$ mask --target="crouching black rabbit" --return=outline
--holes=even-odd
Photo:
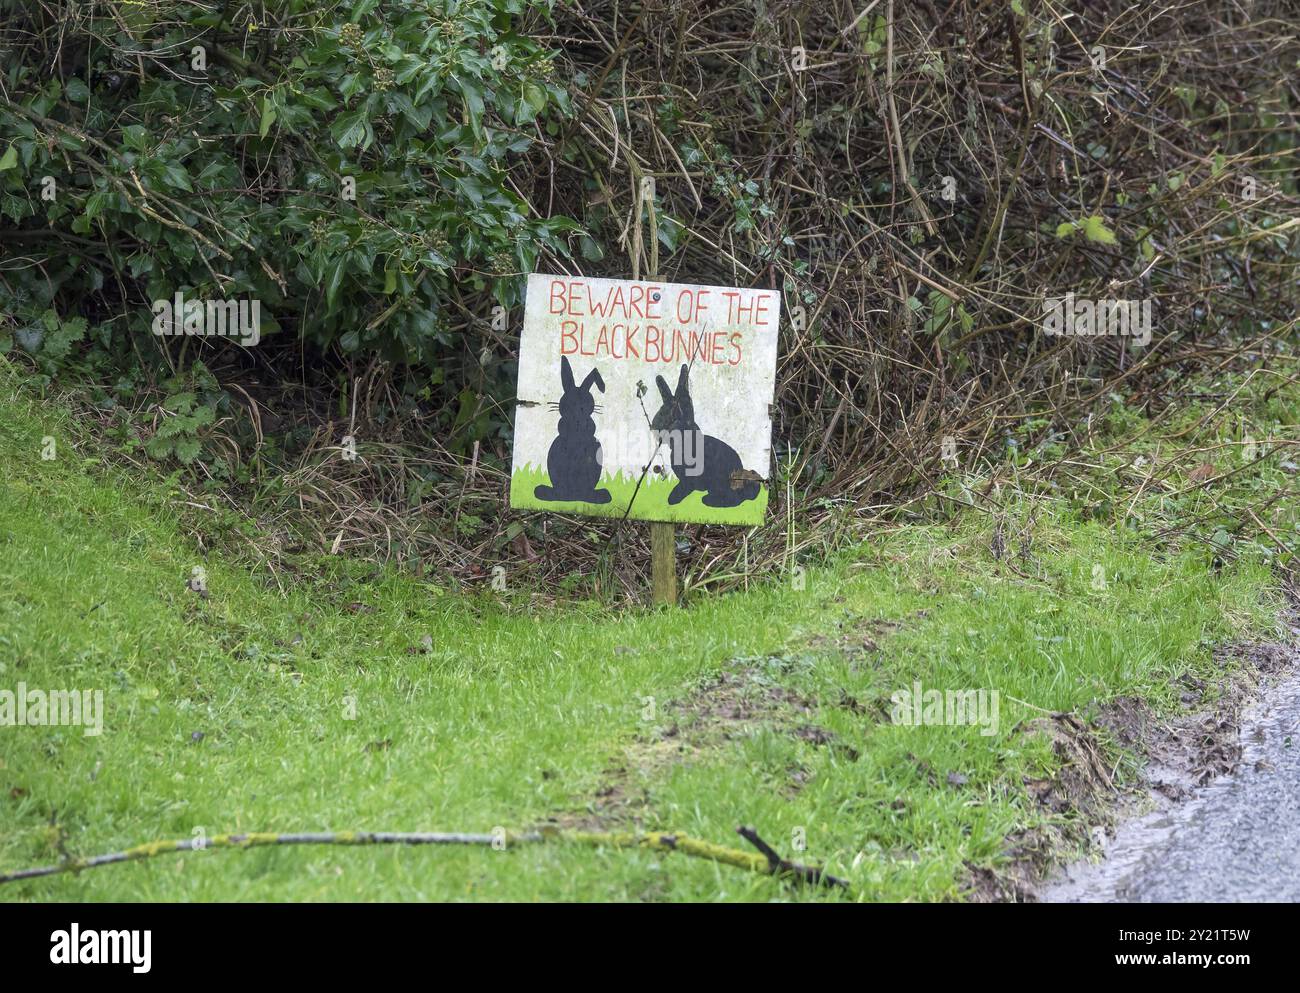
[[[711,507],[734,507],[759,495],[761,483],[753,474],[745,471],[739,454],[719,438],[703,434],[696,422],[688,382],[689,366],[682,364],[675,393],[670,391],[663,376],[655,376],[664,403],[651,421],[651,428],[660,444],[669,443],[671,468],[679,481],[669,495],[667,503],[674,506],[693,491],[706,491],[701,503]]]
[[[602,474],[601,448],[595,434],[595,424],[591,415],[596,408],[594,397],[590,389],[593,383],[604,393],[605,385],[597,369],[593,367],[581,384],[576,385],[568,357],[561,357],[562,396],[558,404],[550,404],[560,412],[557,436],[548,451],[547,466],[551,486],[537,485],[534,491],[536,499],[548,501],[577,501],[601,504],[611,502],[611,492],[595,488]]]

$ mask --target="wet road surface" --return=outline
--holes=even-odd
[[[1100,863],[1078,862],[1040,890],[1039,899],[1045,902],[1175,902],[1300,901],[1300,676],[1292,674],[1265,691],[1261,700],[1243,714],[1241,729],[1242,759],[1236,771],[1196,790],[1192,798],[1121,825]]]

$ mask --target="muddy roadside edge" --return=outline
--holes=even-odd
[[[1174,683],[1186,713],[1158,716],[1143,698],[1120,696],[1098,707],[1095,716],[1086,720],[1076,713],[1057,713],[1024,722],[1022,734],[1046,735],[1062,765],[1051,778],[1025,781],[1026,792],[1049,818],[1042,824],[1005,838],[1005,861],[992,868],[969,864],[964,896],[972,902],[1038,902],[1043,891],[1065,865],[1095,856],[1121,824],[1160,808],[1170,808],[1191,800],[1199,788],[1235,771],[1242,760],[1242,716],[1276,681],[1300,669],[1300,604],[1295,587],[1284,587],[1287,606],[1278,616],[1278,640],[1229,642],[1213,650],[1220,676],[1211,683],[1183,674]],[[1113,773],[1124,762],[1136,764],[1140,774],[1122,784]]]

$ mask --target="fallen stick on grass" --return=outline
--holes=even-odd
[[[0,874],[0,884],[89,869],[117,863],[143,860],[174,852],[287,845],[486,845],[503,849],[528,844],[554,842],[681,853],[762,874],[772,875],[802,884],[847,888],[847,881],[827,874],[820,868],[787,861],[768,846],[751,827],[739,827],[736,832],[760,850],[759,855],[668,832],[594,832],[547,828],[519,833],[500,831],[488,834],[460,833],[355,832],[297,833],[256,832],[218,835],[211,838],[166,840],[142,844],[126,850]]]

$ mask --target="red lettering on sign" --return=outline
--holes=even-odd
[[[731,366],[738,365],[741,360],[742,354],[740,344],[743,336],[738,332],[734,332],[730,337],[729,343],[731,348],[734,353],[734,357],[728,361]]]

